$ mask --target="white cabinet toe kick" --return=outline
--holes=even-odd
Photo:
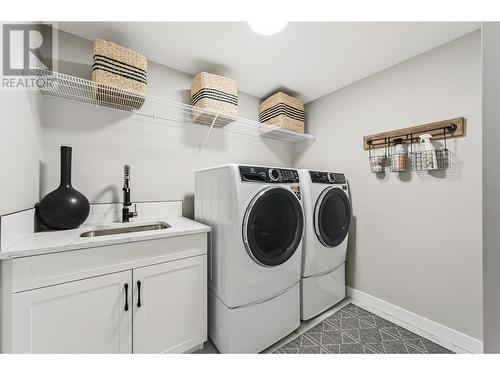
[[[189,352],[203,344],[207,338],[207,298],[206,271],[207,233],[188,235],[72,251],[10,259],[2,261],[1,284],[1,353],[178,353]]]

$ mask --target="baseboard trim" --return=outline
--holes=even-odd
[[[361,291],[347,286],[347,295],[351,298],[353,303],[367,310],[377,314],[388,320],[439,344],[448,349],[460,353],[483,353],[483,342],[467,335],[397,306]]]

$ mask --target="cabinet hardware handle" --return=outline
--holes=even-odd
[[[125,283],[124,287],[125,291],[125,305],[124,310],[127,311],[128,311],[129,307],[128,306],[128,283]]]
[[[141,306],[141,298],[140,294],[141,286],[141,281],[137,281],[138,295],[137,307],[140,308]]]

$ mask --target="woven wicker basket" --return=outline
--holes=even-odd
[[[298,132],[304,132],[305,123],[304,118],[304,105],[302,101],[286,94],[282,92],[278,92],[263,101],[259,108],[259,121],[264,124],[268,124],[274,126],[287,129]],[[260,131],[261,134],[274,130],[272,127],[261,126]]]
[[[197,75],[193,80],[191,87],[191,104],[195,107],[192,112],[193,120],[197,123],[205,125],[211,125],[216,115],[202,110],[206,109],[212,111],[217,112],[217,117],[214,123],[214,126],[222,127],[234,121],[237,114],[238,104],[238,98],[237,85],[236,81],[229,78],[204,72]],[[200,110],[195,109],[200,107]]]
[[[147,69],[148,63],[146,58],[142,55],[132,50],[121,46],[112,42],[101,39],[96,39],[94,43],[93,55],[92,80],[97,83],[96,98],[99,103],[124,109],[137,109],[141,108],[144,102],[144,96],[140,95],[145,93],[147,85]],[[105,88],[108,86],[118,89],[116,90]]]

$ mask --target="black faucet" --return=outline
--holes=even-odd
[[[130,189],[129,185],[130,175],[130,166],[126,164],[124,167],[124,175],[123,196],[122,218],[122,222],[129,222],[130,217],[136,217],[137,213],[136,204],[133,212],[129,212],[129,208],[132,204],[130,201]]]

